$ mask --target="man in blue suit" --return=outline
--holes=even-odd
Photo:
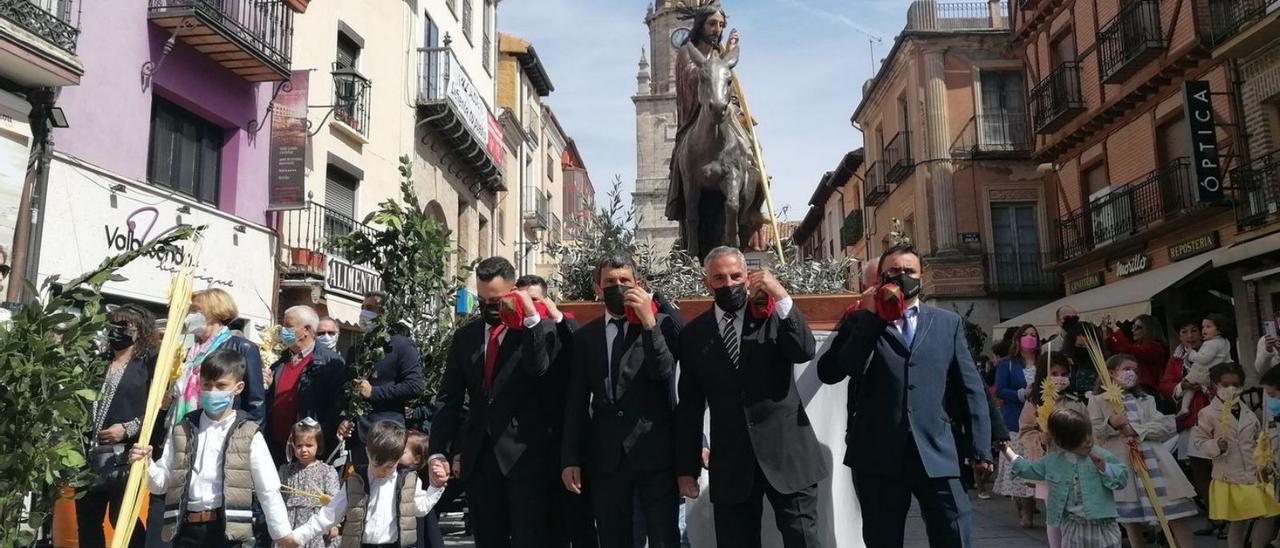
[[[909,243],[888,248],[880,260],[881,285],[863,293],[862,308],[849,316],[847,337],[839,350],[839,359],[819,362],[819,376],[827,385],[849,378],[847,449],[844,463],[854,471],[855,485],[862,511],[864,541],[869,548],[902,547],[906,516],[912,495],[919,501],[931,547],[971,547],[970,505],[959,480],[961,455],[975,466],[989,470],[991,438],[987,396],[965,342],[963,322],[957,314],[919,302],[922,270],[920,257]],[[880,288],[890,284],[898,286],[905,301],[902,319],[885,322],[877,313]],[[967,433],[959,447],[951,424],[965,420]]]

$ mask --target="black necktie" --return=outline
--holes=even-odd
[[[735,369],[739,366],[740,358],[739,337],[735,325],[737,312],[724,312],[723,318],[722,337],[724,341],[726,351],[730,358],[732,364]]]
[[[609,367],[609,373],[610,383],[609,387],[610,397],[616,400],[617,396],[617,388],[622,356],[624,352],[625,319],[612,319],[608,322],[617,328],[611,347]]]

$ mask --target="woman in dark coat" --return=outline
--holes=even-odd
[[[114,523],[118,514],[128,472],[127,458],[128,448],[138,441],[152,373],[155,365],[157,337],[153,317],[148,311],[134,305],[126,305],[109,312],[107,334],[108,350],[111,361],[106,370],[98,398],[92,408],[93,430],[89,436],[89,464],[98,475],[76,502],[79,545],[84,548],[105,547],[103,520],[109,509],[110,521]],[[143,546],[144,530],[140,522],[135,528],[129,543],[131,547]]]

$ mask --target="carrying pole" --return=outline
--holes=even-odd
[[[754,122],[749,110],[746,98],[736,72],[731,72],[734,90],[745,118],[744,123],[752,147],[752,151],[761,179],[761,189],[763,193],[769,222],[772,227],[774,244],[780,264],[786,265],[786,257],[781,243],[780,232],[777,223],[770,190],[770,182],[765,165],[762,150],[754,128]]]

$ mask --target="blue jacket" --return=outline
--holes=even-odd
[[[375,374],[368,380],[373,388],[369,400],[371,406],[369,414],[358,424],[362,440],[365,429],[380,420],[391,420],[403,424],[405,420],[405,408],[422,394],[425,383],[425,379],[419,353],[414,343],[407,337],[400,335],[392,335],[385,350],[385,354],[375,365]],[[358,345],[349,349],[345,363],[353,363],[364,349]]]
[[[245,360],[244,390],[236,398],[235,407],[248,415],[249,419],[261,424],[265,417],[265,390],[262,369],[263,365],[258,345],[242,337],[232,336],[218,349],[229,349],[234,350]]]
[[[839,360],[819,360],[818,375],[825,384],[836,384],[848,376],[850,391],[845,463],[858,473],[900,477],[913,443],[930,478],[958,477],[960,457],[990,461],[991,435],[990,405],[985,388],[968,350],[961,319],[956,313],[921,304],[913,343],[906,345],[895,328],[870,311],[858,310],[848,317],[847,339],[839,350]],[[955,421],[964,421],[965,431],[959,451],[952,427]]]
[[[1018,391],[1027,387],[1022,362],[1018,360],[1005,358],[999,361],[995,367],[995,396],[1001,399],[1000,410],[1005,426],[1011,432],[1016,432],[1019,428],[1019,416],[1023,408],[1024,401],[1018,397]]]
[[[1039,460],[1032,462],[1024,458],[1017,458],[1012,465],[1011,474],[1026,480],[1048,482],[1048,493],[1046,523],[1050,526],[1059,526],[1067,513],[1067,500],[1070,493],[1073,476],[1079,474],[1085,518],[1090,520],[1113,519],[1118,516],[1113,492],[1128,484],[1129,469],[1110,452],[1098,446],[1093,446],[1092,451],[1107,463],[1105,472],[1100,472],[1090,458],[1082,457],[1072,462],[1062,450],[1055,450]]]

